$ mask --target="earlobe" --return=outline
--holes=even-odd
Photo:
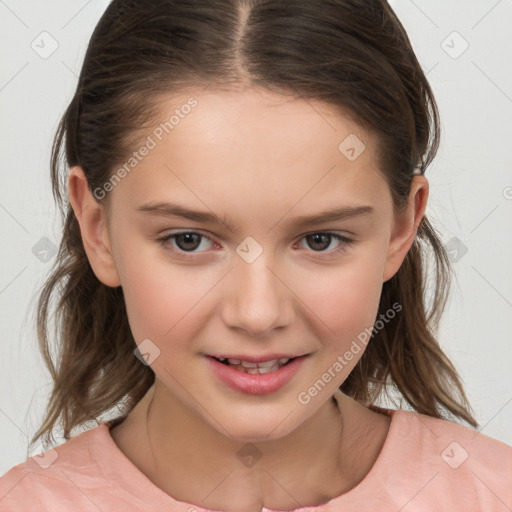
[[[396,274],[415,240],[419,225],[425,213],[428,198],[429,186],[427,179],[421,175],[413,177],[407,208],[405,212],[395,219],[391,239],[389,243],[387,258],[383,274],[382,282],[386,282]]]
[[[81,166],[75,166],[69,169],[68,178],[68,190],[70,203],[79,224],[83,245],[92,268],[97,278],[104,284],[111,287],[120,286],[120,281],[111,248],[107,226],[105,207],[97,202],[89,190],[85,175]]]

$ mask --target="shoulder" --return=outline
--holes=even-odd
[[[447,509],[447,502],[461,510],[481,510],[492,511],[512,509],[512,447],[477,430],[447,420],[435,418],[414,412],[401,410],[394,412],[395,420],[395,430],[388,458],[401,468],[398,472],[402,480],[415,478],[416,482],[424,482],[425,488],[415,499]]]
[[[0,503],[2,511],[19,510],[46,510],[47,498],[51,496],[63,503],[70,505],[74,503],[81,505],[84,498],[83,490],[91,486],[97,485],[98,473],[98,467],[94,458],[92,445],[94,440],[105,435],[107,427],[104,423],[74,437],[57,447],[48,449],[39,455],[32,456],[12,468],[0,478]]]
[[[402,433],[406,439],[414,440],[418,447],[429,452],[435,450],[446,464],[453,468],[461,466],[471,458],[474,464],[491,469],[499,468],[510,476],[512,472],[512,447],[479,431],[461,424],[409,411],[399,411],[402,424]]]

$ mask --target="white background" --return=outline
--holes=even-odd
[[[457,277],[441,329],[440,342],[461,375],[483,433],[512,445],[512,68],[512,2],[508,0],[395,0],[391,4],[404,24],[420,62],[432,86],[439,105],[442,124],[442,144],[435,162],[427,171],[431,189],[427,215],[433,220],[448,248],[468,249],[455,264]],[[43,263],[31,250],[45,236],[57,247],[61,224],[52,199],[49,174],[50,146],[57,124],[73,94],[84,53],[93,28],[106,7],[107,0],[72,1],[0,0],[0,29],[2,64],[0,71],[1,151],[0,227],[2,243],[0,247],[0,335],[2,354],[0,361],[0,475],[26,458],[27,439],[35,432],[42,417],[50,381],[38,352],[33,313],[37,289],[44,281],[53,259]],[[34,41],[49,52],[51,40],[40,33],[47,31],[59,46],[48,58],[43,58],[30,47]]]

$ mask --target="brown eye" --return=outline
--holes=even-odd
[[[319,250],[321,251],[327,248],[330,244],[331,239],[331,235],[323,233],[319,233],[321,234],[316,234],[305,236],[309,246],[314,250]]]
[[[354,241],[337,233],[327,232],[321,232],[317,233],[312,233],[304,236],[303,238],[306,242],[307,248],[322,255],[325,253],[327,255],[334,253],[334,254],[343,252],[354,243]],[[331,250],[326,250],[331,244],[334,239],[339,242],[338,246]]]
[[[175,236],[176,245],[181,249],[186,251],[191,250],[195,250],[199,246],[200,240],[200,235],[193,233],[184,233]]]
[[[162,246],[168,250],[175,252],[192,253],[201,253],[205,251],[197,251],[196,249],[201,246],[201,243],[205,240],[213,242],[210,238],[203,234],[195,232],[182,232],[178,233],[174,233],[158,239]]]

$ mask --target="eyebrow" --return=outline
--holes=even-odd
[[[218,216],[211,212],[193,210],[173,202],[152,202],[143,204],[137,207],[137,211],[142,213],[165,217],[174,216],[179,217],[198,222],[214,224],[224,224],[231,232],[235,232],[235,228],[234,224],[230,218],[226,216]],[[332,208],[318,213],[314,215],[297,216],[284,221],[284,227],[314,225],[357,217],[368,216],[374,213],[374,207],[367,205],[359,205],[357,206],[348,206],[337,208]]]

